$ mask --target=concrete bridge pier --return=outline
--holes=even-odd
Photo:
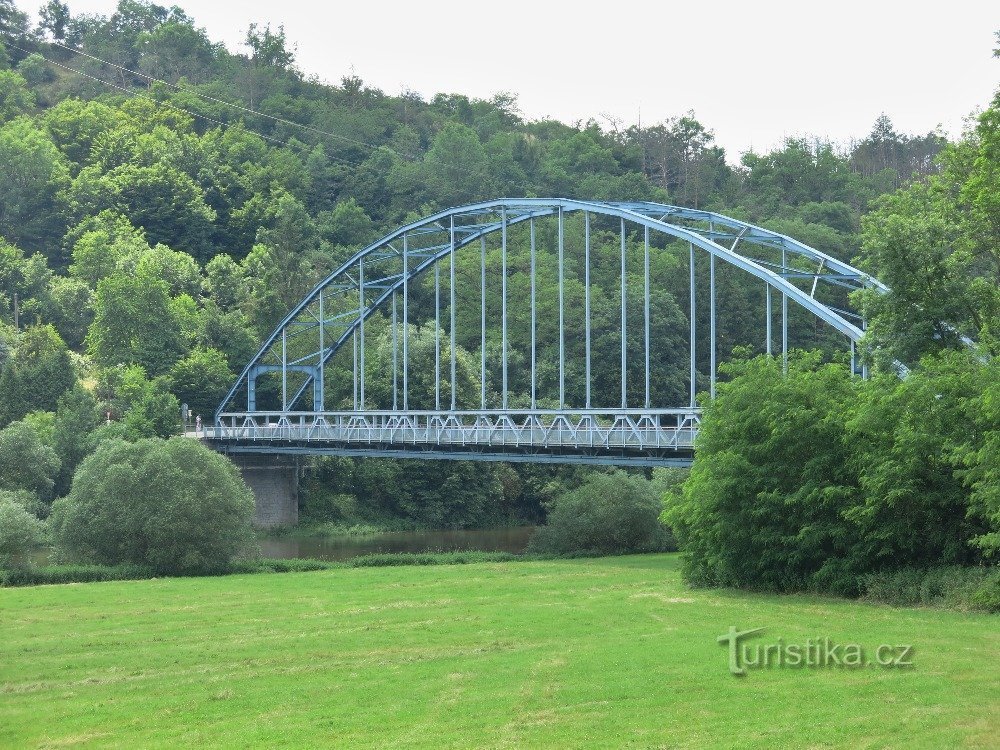
[[[258,454],[230,454],[229,457],[239,469],[244,480],[252,491],[255,499],[255,522],[258,527],[265,528],[296,525],[298,520],[298,495],[300,468],[298,458],[293,456]]]

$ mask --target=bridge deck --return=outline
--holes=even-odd
[[[698,428],[698,410],[536,410],[514,411],[408,412],[388,411],[301,413],[221,413],[218,424],[203,429],[198,435],[223,452],[289,453],[359,456],[384,456],[478,460],[584,463],[623,465],[689,465]]]

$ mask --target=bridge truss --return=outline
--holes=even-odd
[[[865,325],[848,298],[851,290],[886,288],[870,275],[784,235],[709,211],[644,202],[595,202],[564,199],[502,199],[449,209],[406,225],[357,252],[318,285],[283,320],[240,375],[218,409],[207,437],[228,451],[660,465],[689,463],[699,420],[698,390],[714,398],[718,373],[717,302],[719,262],[758,278],[764,290],[763,352],[788,359],[790,300],[847,340],[854,373],[866,374],[855,353]],[[664,342],[653,313],[666,276],[686,275],[686,366],[670,361],[671,380],[685,379],[683,393],[664,385]],[[611,268],[595,266],[594,243],[617,245],[618,321],[595,320],[595,275],[607,280]],[[620,379],[613,403],[593,403],[610,389],[595,389],[597,356],[607,353],[607,335],[616,340],[615,366]],[[555,276],[557,305],[538,297],[539,280]],[[699,318],[706,317],[708,332],[698,330]],[[489,337],[499,321],[499,342]],[[543,342],[543,328],[557,340]],[[685,255],[685,270],[675,262]]]

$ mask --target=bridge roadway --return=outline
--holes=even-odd
[[[261,412],[253,414],[220,413],[217,424],[204,426],[196,435],[220,452],[235,454],[297,454],[525,462],[578,463],[629,466],[691,466],[700,410],[688,409],[645,409],[426,411]]]

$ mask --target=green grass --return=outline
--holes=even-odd
[[[772,596],[685,588],[680,579],[676,555],[505,563],[340,569],[303,573],[99,583],[0,590],[0,747],[110,746],[115,747],[637,747],[995,747],[1000,731],[1000,617],[933,609],[904,609],[808,596]],[[726,652],[715,640],[730,626],[768,628],[762,642],[800,642],[814,635],[866,646],[906,643],[916,648],[913,669],[770,669],[735,678],[728,673]]]

